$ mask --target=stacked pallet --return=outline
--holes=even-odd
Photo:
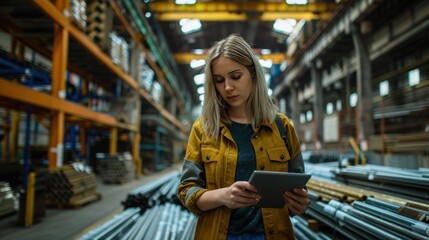
[[[110,55],[112,59],[113,62],[126,72],[129,72],[129,46],[125,39],[120,36],[116,33],[112,31],[109,35],[111,44],[110,47]]]
[[[66,165],[57,170],[53,171],[50,176],[48,182],[48,194],[47,201],[48,205],[56,207],[79,207],[91,202],[98,200],[102,197],[100,194],[96,192],[96,179],[94,174],[75,170],[72,166]]]
[[[82,30],[85,31],[86,29],[87,20],[86,9],[86,4],[85,0],[71,0],[70,3],[70,20],[75,24]]]
[[[17,211],[17,198],[13,192],[8,182],[0,182],[0,216],[3,216]]]
[[[109,35],[112,29],[113,23],[113,12],[110,6],[108,1],[94,0],[88,0],[87,3],[87,26],[86,30],[87,34],[90,38],[92,40],[101,47],[102,50],[108,51],[110,44],[110,40]]]
[[[128,152],[115,155],[107,155],[103,158],[99,159],[99,169],[100,175],[104,183],[109,184],[122,184],[130,181],[135,178],[135,169],[134,165],[132,161],[132,155]]]
[[[422,132],[420,133],[396,134],[386,134],[382,136],[380,135],[374,135],[370,137],[370,150],[389,152],[404,153],[429,153],[429,134],[426,132]]]

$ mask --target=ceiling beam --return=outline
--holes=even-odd
[[[152,12],[159,21],[176,21],[185,18],[197,18],[203,21],[246,21],[251,19],[255,19],[263,21],[273,21],[279,18],[288,18],[308,20],[317,19],[327,20],[338,5],[334,3],[310,3],[306,5],[289,5],[283,2],[278,3],[268,2],[208,2],[198,2],[192,5],[177,5],[173,2],[151,2],[147,4],[143,4],[143,10]]]
[[[185,52],[180,52],[182,53],[173,53],[173,55],[178,64],[188,64],[193,60],[206,59],[206,54],[197,54]],[[289,62],[287,63],[291,62],[291,58],[287,57],[284,53],[272,53],[270,54],[262,54],[257,56],[261,59],[262,59],[266,60],[271,59],[274,65],[275,64],[280,64],[284,61]]]

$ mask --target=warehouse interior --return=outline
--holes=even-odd
[[[189,132],[200,112],[204,93],[203,70],[208,49],[216,42],[231,34],[239,34],[250,43],[266,71],[266,78],[270,93],[280,111],[291,119],[299,137],[306,170],[312,177],[307,185],[312,203],[304,215],[291,217],[296,239],[429,239],[429,0],[237,0],[225,1],[203,0],[6,0],[0,2],[0,237],[17,239],[192,239],[196,217],[182,207],[176,193]]]

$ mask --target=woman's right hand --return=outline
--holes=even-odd
[[[256,204],[260,201],[261,196],[257,193],[257,189],[249,183],[245,181],[237,181],[227,188],[225,188],[224,197],[224,205],[232,209],[247,207],[252,206]]]

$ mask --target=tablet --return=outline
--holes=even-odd
[[[285,204],[284,198],[282,196],[284,192],[293,190],[293,188],[304,188],[306,184],[312,176],[310,174],[300,173],[281,172],[267,171],[263,171],[255,170],[249,179],[249,183],[253,185],[257,188],[258,194],[261,195],[261,199],[258,205],[263,208],[283,208]]]

